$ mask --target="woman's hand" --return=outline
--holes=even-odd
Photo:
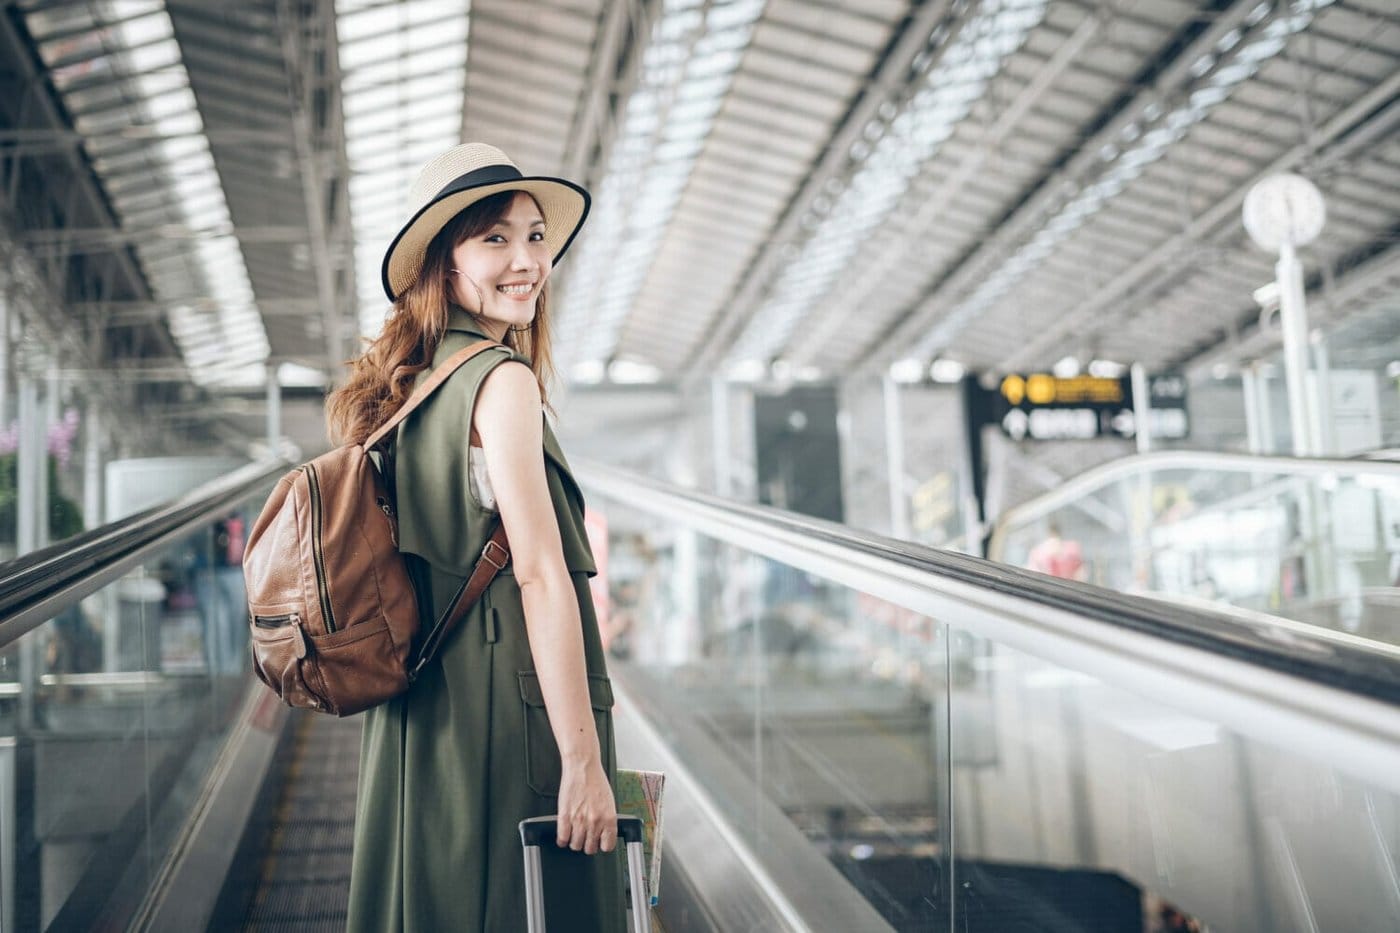
[[[595,757],[588,761],[563,761],[558,805],[557,844],[591,855],[615,850],[617,825],[616,805],[612,790],[599,760]]]

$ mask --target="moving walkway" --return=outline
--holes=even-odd
[[[844,526],[689,492],[594,464],[577,470],[608,538],[605,571],[620,761],[668,772],[661,927],[667,930],[1185,930],[1193,921],[1220,930],[1395,929],[1400,908],[1400,649],[1362,633],[1128,595],[851,530]],[[217,642],[212,528],[232,511],[255,511],[285,463],[255,465],[178,501],[10,563],[0,581],[0,922],[4,929],[337,929],[343,922],[357,722],[291,713],[246,675],[218,673]]]

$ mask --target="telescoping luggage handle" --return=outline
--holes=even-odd
[[[557,836],[557,816],[542,816],[523,820],[518,824],[524,850],[528,931],[532,933],[545,933],[545,920],[540,851],[540,846],[547,842],[553,844]],[[650,909],[645,880],[642,819],[634,816],[618,816],[618,836],[626,845],[632,913],[631,933],[650,933]]]

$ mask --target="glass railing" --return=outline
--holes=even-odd
[[[672,807],[725,822],[723,855],[692,842],[685,820],[666,835],[693,887],[719,893],[708,906],[721,929],[757,928],[733,879],[754,874],[776,890],[775,929],[908,931],[1103,930],[1303,931],[1393,929],[1400,914],[1400,651],[1354,639],[1315,639],[1307,626],[1278,626],[1101,590],[756,507],[681,492],[599,466],[580,465],[591,508],[609,533],[606,569],[598,584],[622,722],[633,716],[659,741],[640,747],[618,728],[623,766],[673,766]]]
[[[1400,645],[1400,464],[1375,460],[1316,460],[1179,452],[1131,457],[1086,473],[1048,495],[1008,512],[999,522],[989,555],[994,559],[1127,592],[1151,593],[1179,600],[1223,603]]]
[[[137,910],[187,822],[248,685],[241,566],[242,535],[285,464],[258,464],[162,506],[0,566],[0,902],[0,928],[6,931],[121,929]]]

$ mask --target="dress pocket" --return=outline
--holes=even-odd
[[[558,796],[562,770],[559,751],[550,724],[537,674],[531,670],[518,673],[525,732],[525,768],[527,785],[536,793],[543,796]],[[609,678],[605,675],[589,674],[588,681],[591,703],[601,751],[606,762],[606,750],[612,747],[612,719],[613,695]]]

